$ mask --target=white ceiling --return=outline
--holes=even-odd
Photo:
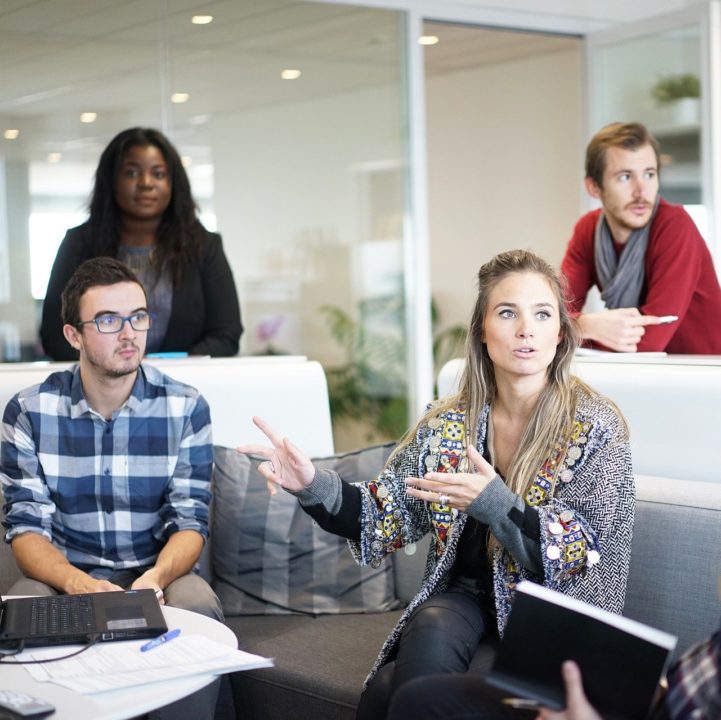
[[[41,161],[51,152],[62,152],[64,157],[93,162],[109,138],[122,128],[138,124],[173,128],[173,136],[202,155],[205,144],[204,130],[209,116],[275,103],[305,100],[356,89],[400,82],[400,41],[402,25],[395,14],[380,9],[322,2],[304,3],[291,0],[0,0],[0,156]],[[541,15],[545,27],[598,27],[679,9],[694,3],[680,0],[396,0],[396,7],[417,7],[436,19],[445,14],[466,19],[479,12],[486,22],[498,16],[498,25],[529,26]],[[433,29],[442,42],[425,50],[426,67],[429,75],[563,49],[575,41],[563,37],[434,24]],[[279,80],[279,72],[286,67],[302,67],[303,79],[293,82]],[[190,24],[192,14],[213,14],[215,21],[203,27]],[[172,92],[190,92],[190,102],[171,106],[167,101]],[[21,128],[21,136],[15,141],[2,140],[1,132],[8,127]],[[98,112],[98,121],[90,125],[80,124],[79,117],[84,110]],[[380,0],[366,0],[366,4],[380,4]]]

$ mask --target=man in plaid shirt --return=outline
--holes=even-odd
[[[25,577],[10,589],[9,594],[39,595],[153,588],[162,602],[223,620],[219,601],[207,583],[193,572],[208,534],[212,446],[209,407],[197,390],[169,378],[154,367],[141,364],[152,319],[142,285],[123,263],[103,256],[81,264],[62,293],[64,335],[79,352],[79,362],[73,368],[51,374],[43,383],[19,392],[8,404],[3,417],[0,476],[5,496],[5,536]]]

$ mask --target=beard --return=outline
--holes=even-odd
[[[89,352],[87,346],[85,349],[85,356],[87,363],[95,369],[99,376],[110,378],[120,378],[135,373],[139,367],[143,354],[138,345],[134,343],[125,343],[114,351],[112,355],[108,356],[101,353]],[[130,349],[135,349],[136,353],[131,359],[125,359],[119,356],[120,352]]]

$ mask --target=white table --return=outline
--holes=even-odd
[[[96,720],[122,720],[138,716],[187,696],[209,684],[217,677],[210,674],[186,677],[176,680],[151,683],[130,689],[125,689],[90,695],[83,695],[49,682],[40,683],[34,680],[22,665],[14,666],[0,663],[0,687],[20,691],[48,701],[56,707],[56,713],[50,716],[50,720],[78,720],[82,718],[92,718]],[[181,628],[183,634],[202,634],[215,641],[237,649],[237,639],[234,633],[224,624],[193,612],[169,607],[162,607],[163,613],[169,628]]]

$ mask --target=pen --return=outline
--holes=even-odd
[[[180,629],[176,628],[165,633],[157,637],[145,644],[141,646],[140,651],[143,652],[151,650],[171,640],[180,634]]]

